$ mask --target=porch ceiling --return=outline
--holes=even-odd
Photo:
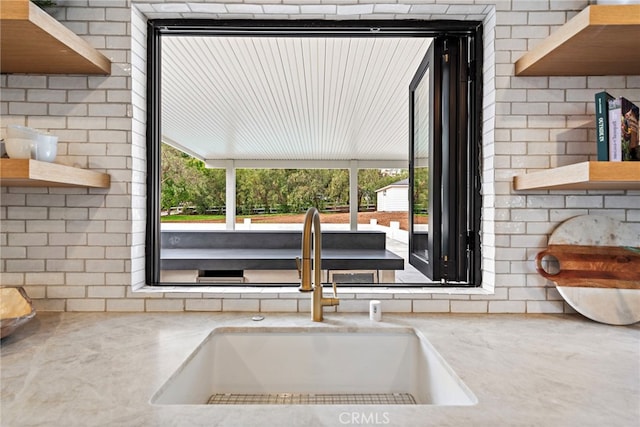
[[[203,160],[408,160],[408,86],[431,42],[424,38],[269,38],[173,36],[162,38],[162,132],[164,141]]]

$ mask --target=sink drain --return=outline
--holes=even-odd
[[[299,404],[306,405],[320,404],[321,405],[350,404],[401,405],[416,404],[414,397],[409,393],[400,393],[348,394],[312,394],[290,393],[256,394],[217,393],[211,396],[207,404],[220,405],[243,405],[260,404],[293,405]]]

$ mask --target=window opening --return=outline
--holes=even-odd
[[[234,159],[233,154],[205,157],[163,133],[163,125],[176,119],[170,114],[175,106],[166,103],[163,90],[172,90],[169,85],[163,89],[163,39],[174,37],[243,37],[254,43],[276,37],[298,40],[317,38],[327,43],[340,37],[355,41],[373,37],[419,39],[433,39],[427,58],[420,65],[410,89],[409,135],[410,151],[407,196],[408,242],[403,255],[407,261],[402,269],[411,273],[405,282],[374,269],[371,274],[359,265],[347,272],[348,260],[325,271],[327,281],[343,276],[351,286],[357,286],[360,277],[368,287],[372,282],[390,286],[476,286],[480,284],[479,194],[480,98],[477,58],[481,58],[481,24],[476,22],[378,21],[331,22],[327,21],[278,21],[268,22],[233,21],[153,20],[149,22],[148,51],[148,157],[147,284],[242,283],[269,286],[268,274],[278,270],[296,274],[283,260],[273,261],[271,270],[260,271],[259,278],[248,280],[245,273],[252,262],[239,263],[237,259],[201,264],[181,252],[178,258],[185,256],[181,268],[190,267],[197,276],[186,280],[170,267],[179,265],[174,258],[167,264],[167,256],[175,249],[206,249],[183,247],[184,239],[161,236],[161,218],[176,209],[225,217],[229,229],[229,213],[234,212],[245,223],[243,216],[274,214],[291,208],[289,199],[285,202],[284,194],[293,190],[280,188],[275,194],[264,191],[261,199],[256,194],[259,187],[285,169],[284,165],[304,163],[310,159],[269,160],[266,167],[255,167],[262,162],[248,159]],[[338,160],[323,159],[313,166],[326,170],[340,164],[357,171],[357,185],[349,184],[349,169],[339,169],[335,179],[322,191],[306,190],[306,196],[329,211],[344,210],[346,206],[355,204],[361,213],[380,208],[380,196],[389,196],[390,189],[377,192],[364,183],[368,174],[400,170],[408,162],[357,160],[344,156]],[[170,199],[181,191],[175,180],[165,182],[162,173],[168,154],[185,158],[208,178],[195,201],[181,206]],[[264,138],[283,138],[276,130],[245,127],[218,129],[225,132],[225,141],[238,138],[241,131],[257,133]],[[282,96],[277,91],[291,90],[291,83],[282,83],[283,76],[265,68],[271,98]],[[301,66],[298,75],[285,78],[323,79],[327,77]],[[345,173],[347,186],[359,189],[344,203],[344,192],[336,193],[334,186],[345,186]],[[247,81],[246,86],[237,88],[245,97],[260,90]],[[290,110],[291,115],[281,113],[280,126],[300,119]],[[358,53],[357,49],[339,52],[339,61],[344,62]],[[272,283],[287,283],[289,279],[277,274]],[[315,112],[330,120],[329,108]],[[380,69],[366,79],[380,78],[385,75]],[[354,114],[349,121],[354,126],[363,120]],[[332,54],[332,49],[324,48],[316,51],[326,56]],[[294,63],[305,63],[305,58],[289,58]],[[357,94],[365,97],[362,103],[367,113],[367,94]],[[309,62],[318,68],[318,56]],[[204,116],[200,122],[212,122],[211,118]],[[326,99],[338,104],[345,99]],[[305,142],[291,140],[289,146]],[[340,134],[346,129],[330,129]],[[262,105],[263,113],[272,106]],[[394,86],[394,91],[407,89]],[[196,107],[193,114],[202,114]],[[189,182],[186,174],[181,181]],[[291,284],[298,280],[292,276]]]

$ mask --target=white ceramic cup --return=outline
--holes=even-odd
[[[44,133],[39,133],[37,141],[34,145],[32,154],[32,158],[40,161],[51,162],[55,160],[57,153],[57,145],[58,137],[53,135]]]
[[[9,125],[7,128],[7,137],[5,143],[6,151],[10,158],[19,159],[28,159],[32,158],[32,152],[40,134],[34,129],[18,125]]]
[[[10,138],[5,143],[5,148],[8,155],[11,159],[30,159],[31,157],[33,142],[33,140],[26,138]]]

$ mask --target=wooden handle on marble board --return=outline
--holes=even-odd
[[[633,289],[640,289],[640,251],[634,248],[603,246],[557,245],[550,245],[548,248],[538,253],[535,259],[537,272],[547,279],[555,281],[558,286],[570,286]],[[556,274],[550,274],[542,268],[542,261],[545,256],[552,256],[558,259],[560,271]]]

